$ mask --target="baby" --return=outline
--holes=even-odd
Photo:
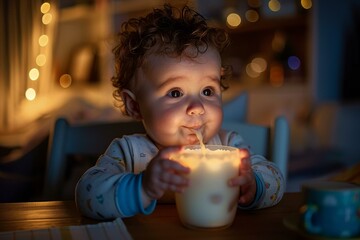
[[[184,145],[200,144],[195,132],[201,132],[204,143],[214,145],[225,145],[237,147],[242,154],[241,165],[238,176],[228,181],[230,186],[240,188],[239,207],[245,209],[273,206],[281,200],[285,186],[284,179],[277,166],[266,160],[263,156],[250,154],[240,135],[235,132],[222,130],[222,91],[226,88],[223,82],[230,69],[222,66],[220,54],[229,43],[228,35],[223,29],[210,27],[202,16],[187,6],[180,9],[165,4],[163,9],[156,9],[145,17],[132,19],[122,25],[117,45],[114,50],[117,71],[112,79],[115,88],[114,96],[125,114],[143,123],[147,134],[135,134],[115,139],[93,167],[86,171],[79,181],[76,188],[76,200],[78,208],[86,216],[98,219],[112,219],[118,217],[129,217],[140,213],[149,214],[154,211],[157,201],[168,191],[181,193],[190,184],[185,176],[191,169],[169,159],[171,155],[180,151]]]

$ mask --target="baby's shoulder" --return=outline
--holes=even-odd
[[[116,138],[111,142],[110,147],[112,146],[117,147],[135,145],[142,145],[151,143],[150,139],[148,138],[146,134],[133,134],[129,135],[123,135],[122,137]]]
[[[125,135],[119,138],[115,138],[110,144],[104,154],[107,155],[114,158],[114,157],[124,159],[132,156],[143,155],[147,155],[156,154],[158,150],[151,140],[147,136],[146,134],[134,134],[130,135]]]
[[[231,146],[231,144],[234,140],[238,138],[241,139],[241,138],[236,132],[223,129],[220,129],[218,133],[211,139],[209,140],[207,144],[212,145],[222,145]]]

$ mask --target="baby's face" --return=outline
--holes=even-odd
[[[220,81],[221,73],[221,61],[219,53],[210,47],[205,54],[201,54],[196,58],[191,60],[185,57],[179,58],[173,58],[164,56],[152,55],[147,57],[145,66],[139,69],[137,73],[136,95],[144,125],[148,135],[153,139],[159,147],[181,145],[198,144],[195,130],[201,131],[205,143],[219,131],[222,120],[222,106]]]

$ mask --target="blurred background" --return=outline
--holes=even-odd
[[[194,0],[190,1],[138,0],[26,0],[0,0],[0,188],[4,190],[0,201],[23,201],[35,199],[40,194],[43,182],[49,134],[57,117],[64,116],[74,123],[97,121],[114,121],[126,119],[114,105],[110,80],[113,70],[112,42],[122,23],[129,18],[143,15],[167,2],[177,5],[187,4],[195,8],[213,24],[228,29],[232,43],[223,56],[223,63],[232,65],[234,72],[233,77],[229,83],[230,87],[224,94],[224,103],[235,99],[243,92],[248,93],[247,122],[265,125],[272,124],[276,116],[283,115],[289,120],[291,135],[288,181],[288,191],[298,191],[302,182],[308,179],[324,177],[360,162],[360,86],[360,0]],[[73,170],[79,172],[68,175],[74,183],[85,168],[74,165]],[[69,189],[69,197],[73,192],[73,185]]]

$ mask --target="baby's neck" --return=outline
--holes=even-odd
[[[166,147],[162,145],[161,145],[158,143],[147,134],[146,135],[151,142],[159,149],[157,150],[160,150]]]

